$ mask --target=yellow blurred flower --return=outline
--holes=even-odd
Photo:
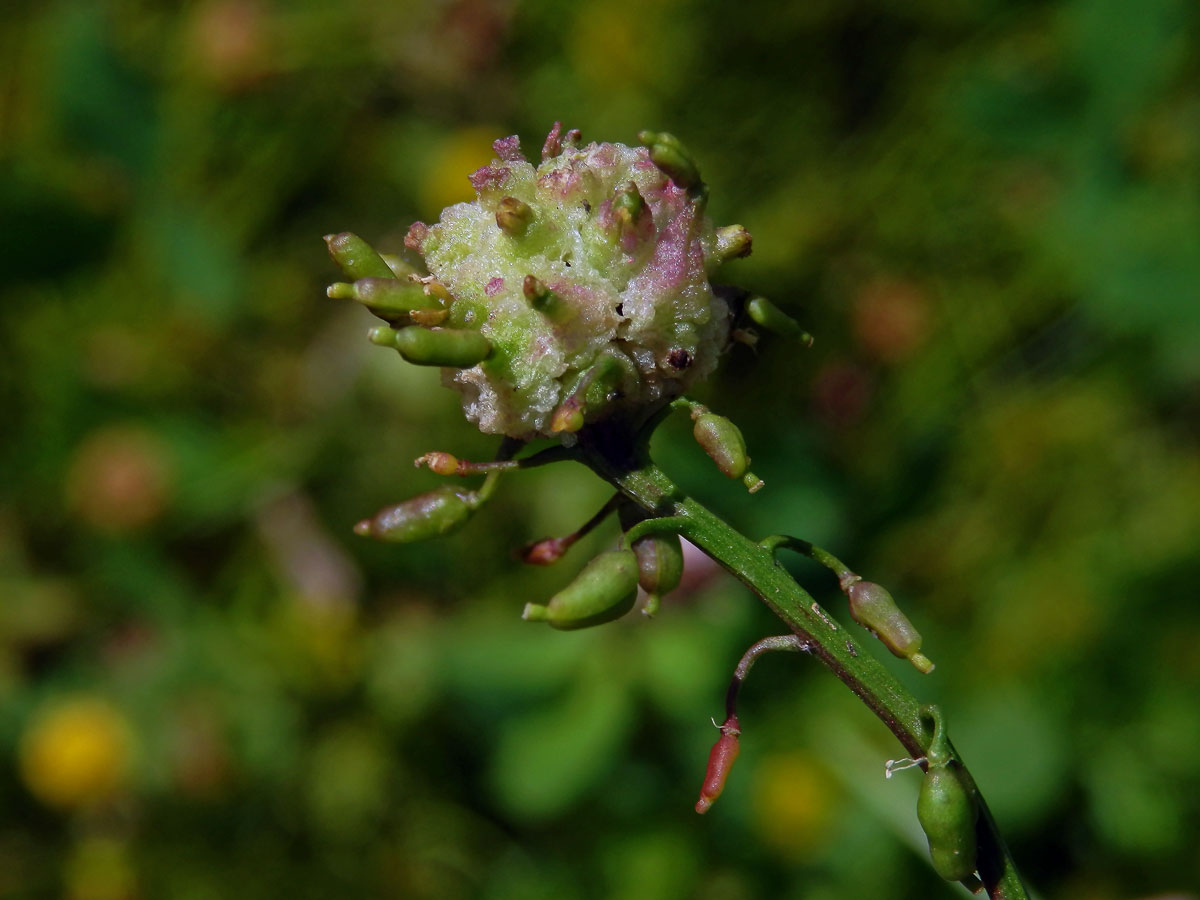
[[[132,750],[132,737],[127,721],[121,712],[100,698],[78,697],[54,705],[38,714],[30,724],[20,740],[19,760],[22,777],[30,791],[46,805],[62,808],[74,808],[88,805],[112,795],[124,784],[128,773]]]
[[[806,858],[821,850],[828,840],[838,804],[839,792],[819,760],[807,753],[798,751],[773,755],[761,764],[756,773],[753,795],[753,806],[756,825],[766,842],[790,858]]]
[[[476,195],[468,176],[478,169],[489,164],[495,156],[491,146],[496,136],[503,133],[503,128],[477,126],[462,129],[447,137],[434,152],[432,162],[419,187],[419,202],[422,215],[435,217],[442,208],[458,203],[473,201]],[[525,148],[527,156],[537,159],[540,148]]]

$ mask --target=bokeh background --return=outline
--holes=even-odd
[[[818,336],[811,351],[773,340],[733,352],[702,399],[740,422],[768,488],[753,498],[716,475],[679,422],[664,427],[655,453],[672,474],[751,536],[786,531],[820,542],[896,593],[922,631],[938,671],[925,679],[888,656],[899,678],[940,704],[1031,884],[1044,896],[1079,899],[1195,897],[1200,880],[1200,139],[1200,14],[1189,0],[878,0],[722,3],[681,0],[444,0],[440,2],[56,0],[0,8],[0,898],[99,900],[372,896],[415,898],[921,898],[954,895],[930,873],[913,811],[917,776],[881,777],[898,746],[845,689],[809,660],[785,654],[760,661],[743,695],[743,752],[726,794],[706,818],[692,812],[728,675],[742,648],[779,627],[745,590],[698,562],[659,616],[568,635],[519,621],[522,603],[549,595],[615,534],[610,525],[549,570],[522,568],[510,555],[524,541],[573,529],[607,497],[588,472],[560,466],[519,475],[458,536],[419,547],[372,546],[349,531],[356,519],[437,483],[409,461],[431,448],[487,458],[495,443],[473,432],[436,376],[364,341],[371,317],[322,294],[335,275],[320,235],[350,229],[395,250],[410,222],[470,196],[466,173],[489,160],[491,140],[516,131],[533,152],[556,118],[596,139],[630,141],[645,126],[677,132],[700,160],[718,222],[741,221],[756,235],[753,257],[730,265],[729,278],[775,298]],[[828,573],[794,562],[797,577],[842,614]]]

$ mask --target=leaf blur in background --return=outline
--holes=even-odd
[[[655,450],[670,473],[751,536],[787,531],[821,543],[901,599],[939,667],[927,680],[886,659],[921,698],[939,702],[1031,885],[1063,899],[1195,896],[1200,880],[1200,603],[1200,16],[1186,0],[807,3],[563,0],[56,2],[0,10],[0,727],[0,897],[123,900],[154,897],[689,898],[940,896],[913,813],[918,778],[881,778],[895,743],[843,687],[800,656],[763,660],[744,692],[742,759],[719,806],[703,820],[692,813],[726,680],[744,646],[779,627],[751,595],[697,560],[658,616],[565,635],[519,621],[524,602],[548,597],[616,533],[602,529],[551,570],[519,567],[510,554],[525,541],[572,530],[605,501],[604,485],[582,470],[556,467],[515,476],[460,534],[418,547],[367,545],[350,532],[359,517],[436,484],[410,460],[433,448],[480,459],[493,453],[437,378],[366,342],[369,314],[323,296],[333,272],[320,235],[348,229],[396,251],[410,222],[471,196],[466,174],[489,159],[491,139],[516,132],[533,148],[557,118],[593,139],[632,142],[640,128],[668,129],[688,142],[712,188],[713,217],[749,227],[756,252],[732,276],[793,312],[818,339],[804,354],[771,339],[731,353],[703,402],[736,416],[768,488],[751,498],[714,474],[679,422],[666,425]],[[838,611],[832,579],[797,562],[796,575]]]

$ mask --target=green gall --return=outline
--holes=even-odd
[[[576,132],[557,127],[548,138],[539,165],[524,158],[514,137],[496,143],[496,159],[470,175],[477,199],[445,208],[435,224],[415,223],[405,238],[406,252],[420,256],[421,288],[444,308],[412,302],[408,316],[382,311],[389,324],[478,331],[488,350],[458,355],[443,381],[461,394],[463,411],[482,431],[523,440],[567,435],[604,418],[626,414],[636,420],[662,402],[679,396],[714,371],[728,342],[734,299],[727,291],[715,290],[708,279],[719,253],[716,233],[699,200],[699,185],[686,174],[688,158],[675,139],[659,135],[651,144],[662,168],[653,164],[651,150],[614,143],[583,143]],[[585,391],[578,392],[580,376],[614,351],[634,370],[611,379],[590,376]],[[378,265],[369,271],[356,268],[352,278],[389,276],[388,264],[371,251]],[[529,275],[552,293],[525,290]],[[431,341],[410,337],[418,353]],[[437,365],[440,349],[419,361]]]
[[[498,204],[495,215],[497,225],[508,237],[519,238],[525,235],[534,219],[534,211],[529,205],[515,197],[508,196],[503,198]]]
[[[478,331],[451,329],[431,329],[418,326],[411,326],[395,331],[392,343],[406,361],[416,364],[456,368],[464,368],[472,366],[487,358],[491,351],[491,344]]]
[[[473,495],[469,492],[460,491],[448,486],[444,486],[379,511],[374,517],[360,521],[354,529],[357,534],[386,542],[408,543],[449,534],[461,528],[471,516],[473,509]]]
[[[797,322],[764,297],[754,296],[747,301],[745,309],[748,316],[751,320],[770,331],[785,336],[797,338],[810,347],[813,342],[812,336],[805,332]]]
[[[601,554],[589,562],[570,584],[551,598],[545,605],[528,603],[521,616],[528,621],[543,621],[560,630],[572,630],[602,624],[623,616],[631,610],[635,602],[639,573],[637,558],[631,550],[620,550]]]
[[[890,592],[878,584],[859,580],[850,585],[846,591],[848,596],[851,616],[856,622],[872,631],[885,646],[897,657],[907,659],[920,671],[927,674],[933,670],[934,664],[920,652],[922,637],[897,605]]]
[[[701,184],[699,170],[693,158],[678,138],[671,134],[664,132],[643,131],[638,134],[639,141],[648,149],[651,161],[679,187],[688,190],[698,188]]]
[[[386,262],[365,240],[350,232],[324,236],[331,257],[348,277],[353,279],[368,278],[393,278],[394,274]]]

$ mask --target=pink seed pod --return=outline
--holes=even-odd
[[[704,814],[721,794],[730,771],[739,753],[739,724],[736,715],[730,715],[720,727],[721,736],[711,749],[705,779],[695,809],[698,814]]]

